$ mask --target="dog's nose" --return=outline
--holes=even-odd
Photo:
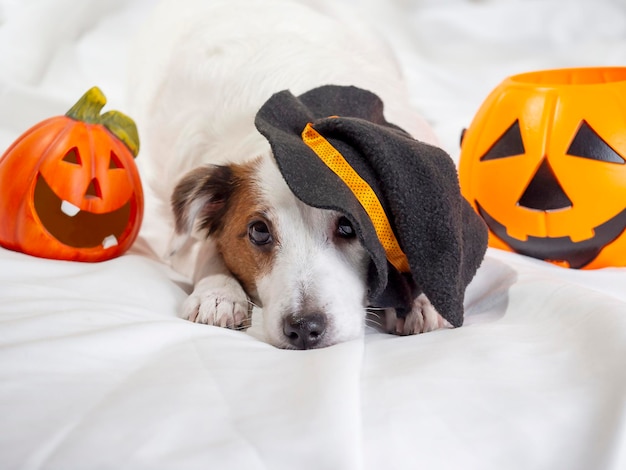
[[[302,315],[295,314],[287,316],[283,322],[283,331],[289,342],[298,349],[310,349],[318,347],[325,333],[327,324],[325,315],[320,313],[311,313]]]

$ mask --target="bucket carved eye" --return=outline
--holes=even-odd
[[[254,221],[249,225],[248,230],[248,236],[251,242],[255,245],[260,246],[264,246],[270,244],[273,240],[271,232],[268,226],[265,222],[261,221]]]
[[[479,160],[482,161],[492,160],[510,157],[525,154],[525,149],[520,130],[519,120],[516,120],[495,142]]]
[[[584,119],[580,124],[578,129],[567,151],[568,155],[573,156],[611,163],[625,164],[626,160],[622,157],[606,142],[591,127]]]

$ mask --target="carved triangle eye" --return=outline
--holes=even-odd
[[[590,125],[583,119],[580,125],[575,136],[570,145],[567,151],[567,155],[591,159],[604,162],[624,164],[626,160],[622,157],[592,129]]]
[[[123,168],[121,161],[117,155],[112,151],[110,153],[109,169],[119,169]]]
[[[519,120],[516,120],[489,149],[480,159],[480,161],[485,161],[521,155],[525,153],[525,147],[524,147],[520,130]]]
[[[69,150],[66,153],[62,160],[69,163],[76,165],[82,165],[82,162],[77,147],[74,147]]]

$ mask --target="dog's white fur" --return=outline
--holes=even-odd
[[[367,255],[356,240],[336,239],[338,214],[305,206],[288,189],[272,159],[268,142],[256,131],[253,121],[258,108],[275,92],[286,89],[297,95],[324,84],[353,85],[373,91],[384,100],[386,118],[421,140],[436,144],[436,139],[425,121],[413,110],[402,77],[389,49],[369,30],[356,21],[354,12],[344,12],[341,20],[331,6],[318,3],[281,0],[168,0],[161,4],[140,35],[134,59],[131,88],[132,108],[143,141],[139,165],[157,199],[167,204],[180,179],[202,165],[233,165],[247,168],[258,215],[271,227],[274,243],[263,268],[237,265],[252,262],[228,251],[231,240],[220,240],[219,235],[206,238],[196,230],[194,215],[212,202],[207,194],[185,200],[185,221],[192,242],[182,247],[188,233],[181,233],[175,243],[179,253],[192,253],[187,268],[194,267],[194,289],[182,308],[182,316],[196,322],[229,327],[247,324],[249,296],[263,307],[263,326],[269,342],[279,347],[322,347],[361,336],[365,325]],[[387,311],[387,329],[400,334],[413,334],[447,325],[422,294],[406,320],[396,320],[394,311]],[[323,314],[327,325],[313,344],[295,346],[284,330],[285,318],[305,316],[311,312]],[[257,269],[247,293],[232,272],[238,269]],[[188,185],[211,174],[210,166],[185,178]],[[224,217],[232,222],[240,215],[227,213]],[[252,221],[246,219],[243,231]]]

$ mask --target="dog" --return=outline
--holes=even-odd
[[[180,316],[194,322],[236,329],[249,326],[251,305],[261,307],[263,329],[269,343],[283,349],[305,349],[325,347],[363,336],[370,305],[367,284],[369,258],[350,221],[340,212],[307,206],[293,195],[274,162],[268,142],[254,127],[256,112],[273,93],[287,89],[297,94],[325,84],[350,85],[372,91],[383,99],[386,119],[410,133],[415,139],[437,145],[433,131],[411,105],[409,94],[391,50],[376,33],[355,19],[355,12],[338,13],[332,4],[283,0],[167,0],[159,5],[140,33],[134,58],[131,88],[132,108],[142,139],[141,171],[156,199],[166,206],[171,201],[171,224],[176,228],[172,243],[175,257],[190,254],[183,264],[192,273],[193,290],[182,306]],[[390,307],[376,313],[385,330],[405,336],[451,326],[421,293],[406,316],[398,317]]]

